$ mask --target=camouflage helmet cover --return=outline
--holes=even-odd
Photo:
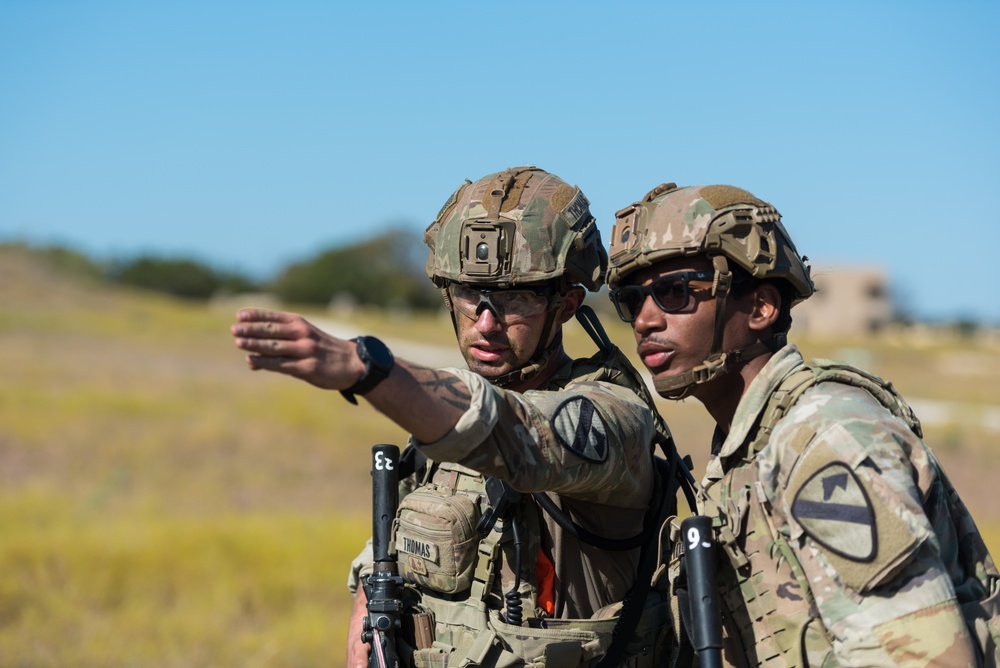
[[[758,279],[783,279],[793,287],[796,302],[807,299],[814,291],[809,268],[799,254],[781,222],[781,216],[774,207],[742,189],[726,185],[679,187],[669,182],[653,189],[643,199],[618,212],[611,239],[609,285],[617,288],[631,272],[672,257],[698,255],[723,255]]]
[[[430,250],[426,268],[427,274],[439,287],[451,282],[502,287],[559,281],[565,284],[579,284],[590,290],[597,290],[603,283],[608,261],[607,254],[586,197],[578,187],[571,186],[556,176],[531,165],[488,175],[473,183],[467,181],[454,192],[425,232],[424,239]]]

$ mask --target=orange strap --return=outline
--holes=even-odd
[[[554,565],[541,548],[539,550],[536,562],[536,576],[538,588],[537,595],[537,605],[551,616],[555,614],[554,597]]]

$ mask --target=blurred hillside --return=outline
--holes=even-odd
[[[267,294],[282,302],[320,308],[366,306],[433,311],[440,309],[440,295],[425,275],[426,249],[420,231],[397,225],[358,242],[321,249],[281,268],[272,276],[253,276],[217,268],[201,259],[144,254],[133,257],[118,257],[110,260],[91,258],[78,249],[62,246],[34,246],[26,242],[0,242],[0,249],[30,255],[63,274],[124,287],[138,288],[195,301],[220,300],[245,294]],[[909,295],[894,286],[892,278],[881,267],[819,264],[811,268],[817,291],[813,298],[796,307],[799,331],[820,335],[853,335],[911,328],[926,332],[958,333],[967,336],[1000,340],[1000,320],[981,321],[968,317],[945,322],[922,322],[915,316]],[[589,298],[599,313],[613,319],[615,315],[605,289]]]
[[[36,258],[40,263],[68,276],[130,288],[136,288],[196,301],[224,298],[228,295],[265,292],[284,302],[324,307],[334,302],[339,304],[435,310],[440,306],[439,293],[424,275],[425,250],[419,233],[399,228],[389,230],[354,244],[325,249],[284,267],[273,276],[262,278],[218,269],[196,258],[147,255],[109,260],[94,259],[75,249],[58,246],[35,247],[25,243],[0,243],[0,249]]]
[[[0,251],[0,469],[0,666],[340,666],[350,602],[345,586],[348,565],[370,530],[369,446],[384,442],[403,444],[405,435],[362,402],[359,407],[299,382],[247,370],[227,331],[236,306],[173,297],[112,283],[78,257],[7,246]],[[920,336],[904,329],[864,338],[802,339],[805,354],[853,360],[888,378],[916,405],[931,443],[986,534],[994,554],[1000,553],[1000,514],[991,491],[998,478],[1000,346],[957,330]],[[336,310],[307,306],[304,312],[322,326],[342,334],[368,331],[388,340],[399,354],[438,364],[454,363],[450,321],[434,311],[361,307]],[[693,454],[698,474],[703,469],[711,426],[699,403],[660,403],[682,450]],[[620,320],[604,317],[610,337],[631,353],[631,332]],[[577,326],[567,332],[569,351],[586,355],[593,347]]]

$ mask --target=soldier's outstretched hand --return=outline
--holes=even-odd
[[[306,381],[320,388],[337,390],[350,388],[364,373],[364,365],[357,356],[355,343],[335,337],[323,331],[298,314],[260,309],[242,309],[237,314],[237,322],[229,328],[237,347],[248,352],[246,361],[250,369],[278,372]]]

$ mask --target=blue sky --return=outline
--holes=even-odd
[[[0,0],[0,239],[70,245],[102,259],[143,253],[193,256],[221,267],[265,277],[285,264],[399,224],[422,230],[460,181],[521,164],[535,164],[582,187],[606,237],[616,212],[661,182],[728,183],[746,188],[778,207],[794,240],[818,270],[848,263],[883,266],[903,304],[923,318],[972,317],[1000,325],[1000,304],[993,271],[1000,242],[995,204],[1000,198],[1000,3],[991,1],[805,2],[641,2],[371,3],[227,1],[128,2]]]

